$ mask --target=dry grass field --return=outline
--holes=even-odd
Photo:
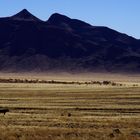
[[[44,84],[4,83],[0,83],[0,108],[8,108],[10,111],[5,114],[0,113],[0,140],[111,140],[109,139],[118,140],[140,140],[140,84],[136,87],[133,86],[133,83],[129,82],[129,83],[122,86],[104,86],[88,85],[84,84],[80,85],[75,84],[71,85],[57,84]]]

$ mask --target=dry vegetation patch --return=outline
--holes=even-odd
[[[88,85],[84,84],[62,84],[57,83],[53,84],[37,83],[6,83],[8,84],[0,83],[0,108],[8,108],[9,110],[6,115],[0,114],[0,133],[0,139],[3,140],[70,140],[107,140],[111,139],[118,140],[135,140],[140,139],[140,102],[139,104],[140,96],[140,87],[126,86],[127,85],[117,86],[94,86],[91,84]]]

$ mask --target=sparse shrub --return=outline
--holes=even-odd
[[[111,84],[111,81],[103,81],[103,85],[107,85]]]
[[[115,134],[121,134],[121,133],[120,129],[116,128],[118,129],[114,129],[113,132]]]
[[[68,113],[68,117],[71,117],[71,113]]]
[[[64,116],[63,112],[62,114],[61,112],[61,116]]]

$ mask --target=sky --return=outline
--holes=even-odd
[[[79,19],[89,23],[96,26],[106,26],[116,30],[120,32],[125,33],[138,39],[140,39],[140,15],[139,17],[140,11],[140,0],[0,0],[0,17],[5,17],[13,15],[22,10],[22,9],[26,9],[39,18],[43,20],[47,20],[53,13],[58,13],[63,14],[70,17],[71,18]]]

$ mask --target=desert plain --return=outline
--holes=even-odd
[[[71,81],[75,81],[82,82],[82,84],[76,84],[46,83],[0,83],[0,108],[7,108],[10,110],[6,114],[0,113],[0,140],[111,140],[109,139],[118,140],[140,140],[140,75],[133,75],[101,74],[61,74],[57,75],[49,74],[44,74],[40,75],[34,74],[0,74],[0,78],[4,78],[6,79],[10,78],[27,79],[38,79],[49,80],[64,81],[66,82]],[[86,82],[93,81],[104,81],[106,80],[117,83],[116,85],[108,84],[109,85],[100,84],[86,84]]]

